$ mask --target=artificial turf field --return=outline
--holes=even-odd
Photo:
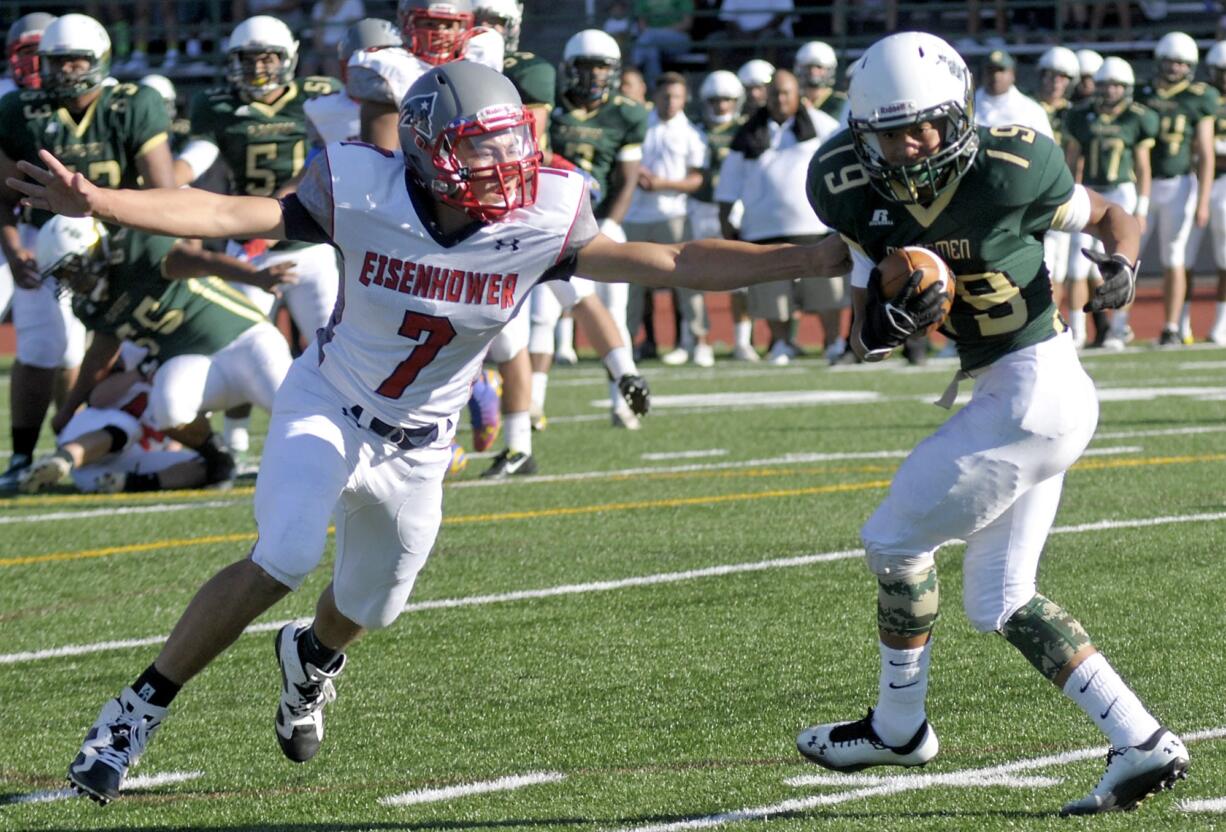
[[[1160,719],[1186,738],[1192,757],[1190,779],[1129,815],[1059,820],[1058,807],[1092,787],[1102,773],[1105,742],[1088,720],[1000,637],[973,633],[960,608],[960,544],[938,553],[943,595],[928,707],[943,753],[921,772],[887,769],[838,776],[800,761],[792,738],[808,722],[859,718],[876,697],[875,583],[858,556],[858,528],[879,500],[899,459],[945,417],[931,402],[950,380],[951,363],[828,368],[817,358],[769,369],[722,361],[712,370],[647,366],[655,407],[638,434],[608,428],[602,371],[592,362],[555,370],[549,392],[550,427],[534,439],[541,475],[493,485],[479,482],[480,457],[447,490],[440,540],[400,621],[353,646],[318,758],[295,766],[278,751],[271,724],[280,685],[271,633],[285,619],[308,616],[330,573],[326,565],[183,691],[121,799],[104,808],[64,794],[64,772],[99,707],[147,665],[199,583],[248,550],[254,537],[250,479],[231,491],[93,497],[60,492],[0,502],[0,830],[545,830],[845,830],[1214,829],[1226,820],[1226,350],[1198,348],[1085,355],[1104,402],[1091,452],[1067,476],[1064,499],[1041,566],[1040,589],[1073,612]]]

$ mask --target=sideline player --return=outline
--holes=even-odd
[[[1053,141],[1063,149],[1065,145],[1065,121],[1071,104],[1068,98],[1069,92],[1079,79],[1080,70],[1076,55],[1065,47],[1055,46],[1041,54],[1038,64],[1040,85],[1035,98],[1048,117]],[[1044,234],[1044,257],[1052,282],[1053,300],[1058,310],[1062,308],[1070,253],[1071,236],[1065,232],[1050,230]],[[1078,305],[1070,304],[1070,324],[1075,342],[1079,347],[1085,344],[1085,314]]]
[[[1094,254],[1104,278],[1093,305],[1116,307],[1133,297],[1140,228],[1129,212],[1074,183],[1057,145],[1029,128],[1016,125],[988,128],[973,125],[970,72],[952,47],[933,35],[909,32],[880,39],[862,55],[851,83],[849,129],[827,143],[810,165],[808,184],[813,207],[828,225],[847,237],[854,254],[854,348],[867,360],[882,360],[914,333],[940,319],[940,288],[914,292],[918,275],[889,303],[880,298],[880,275],[872,266],[900,245],[927,245],[944,257],[957,280],[957,296],[944,328],[956,337],[962,368],[943,401],[952,404],[958,378],[976,379],[970,402],[915,448],[896,473],[887,497],[861,529],[868,567],[877,576],[880,671],[878,705],[859,721],[814,725],[797,736],[798,750],[809,760],[840,772],[877,765],[922,766],[938,754],[938,739],[925,711],[932,632],[939,610],[935,550],[956,537],[966,541],[962,579],[964,609],[975,630],[999,633],[1082,709],[1111,740],[1105,775],[1089,794],[1064,806],[1061,814],[1087,814],[1126,809],[1174,782],[1189,766],[1181,739],[1159,724],[1091,642],[1083,627],[1063,607],[1035,591],[1039,558],[1057,509],[1065,472],[1085,450],[1097,422],[1099,400],[1053,305],[1039,234],[1050,228],[1090,230],[1111,254]],[[874,225],[865,218],[885,215],[891,223]]]
[[[157,92],[133,84],[103,85],[110,69],[110,41],[105,29],[93,17],[68,13],[46,24],[38,45],[40,88],[20,89],[0,98],[0,178],[12,176],[19,160],[34,161],[40,149],[48,148],[95,183],[105,187],[135,186],[139,179],[149,187],[174,186],[166,112]],[[29,464],[56,387],[72,387],[84,348],[84,330],[63,301],[57,300],[54,283],[40,283],[32,252],[34,232],[48,217],[38,212],[19,224],[13,210],[18,194],[0,187],[0,246],[19,289],[15,292],[13,314],[17,332],[17,359],[12,368],[10,397],[13,455],[9,470],[0,480],[0,489],[15,487],[18,470]],[[52,426],[62,427],[71,414],[58,411]]]
[[[103,708],[68,771],[71,783],[100,802],[113,800],[181,687],[231,644],[251,621],[299,585],[322,559],[330,520],[336,510],[336,553],[333,581],[323,592],[311,625],[287,624],[274,641],[284,681],[275,721],[278,742],[289,759],[303,763],[315,755],[323,735],[323,706],[335,697],[334,681],[346,664],[344,649],[367,629],[387,627],[397,618],[436,538],[441,520],[442,479],[459,414],[491,339],[518,312],[535,282],[583,273],[596,280],[634,279],[656,287],[681,285],[721,292],[749,282],[846,273],[847,250],[836,237],[816,246],[764,246],[709,239],[674,245],[614,242],[599,232],[581,175],[541,168],[530,119],[511,83],[496,71],[464,60],[433,68],[414,84],[404,106],[400,154],[355,143],[332,145],[309,167],[296,193],[283,198],[222,196],[194,190],[102,191],[43,153],[44,169],[24,162],[20,169],[37,183],[9,181],[37,207],[124,223],[155,233],[207,238],[242,236],[333,241],[344,254],[343,298],[315,350],[300,355],[279,392],[256,488],[257,541],[250,555],[223,569],[199,590],[153,663]],[[507,236],[519,239],[519,250],[503,250],[492,272],[491,253]]]
[[[1205,60],[1211,84],[1220,92],[1221,97],[1215,123],[1215,178],[1211,192],[1209,234],[1217,276],[1214,323],[1207,339],[1218,346],[1226,346],[1226,41],[1219,41],[1208,52]],[[1194,240],[1188,251],[1195,253],[1197,246]]]

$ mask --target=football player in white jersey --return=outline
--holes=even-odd
[[[431,67],[462,59],[472,60],[501,72],[504,58],[504,43],[501,35],[490,29],[475,26],[472,0],[398,0],[397,20],[403,47],[354,52],[350,58],[346,89],[349,95],[360,102],[361,139],[381,147],[395,146],[398,133],[398,109],[410,86]]]
[[[304,104],[304,111],[308,120],[313,152],[330,142],[359,139],[360,135],[360,102],[343,90],[337,93],[312,99]],[[337,46],[341,81],[347,84],[349,59],[357,52],[369,52],[401,46],[401,38],[394,25],[389,21],[377,18],[364,18],[350,26]]]
[[[613,242],[599,232],[581,175],[542,168],[531,118],[510,81],[493,69],[462,60],[434,68],[419,79],[404,102],[400,152],[392,153],[360,143],[330,145],[310,167],[297,192],[281,199],[218,195],[192,189],[103,191],[43,151],[44,168],[24,162],[19,168],[31,181],[7,180],[31,206],[167,234],[205,238],[242,236],[331,242],[342,252],[345,272],[335,311],[317,346],[297,359],[277,397],[254,500],[259,536],[251,554],[220,571],[195,596],[153,664],[103,708],[67,775],[74,786],[102,804],[116,797],[130,765],[140,757],[179,689],[235,640],[249,623],[300,584],[322,559],[330,517],[336,512],[335,572],[309,625],[288,624],[274,639],[284,684],[274,723],[279,744],[289,759],[304,762],[316,754],[322,737],[324,704],[335,697],[334,681],[346,664],[344,649],[367,629],[387,627],[399,616],[441,524],[442,481],[457,420],[490,343],[541,280],[565,280],[578,271],[600,282],[633,278],[644,285],[725,291],[744,284],[809,276],[842,276],[850,267],[847,249],[837,236],[815,246],[759,245],[712,239],[672,245]]]

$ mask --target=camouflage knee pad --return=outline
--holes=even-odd
[[[881,632],[903,638],[910,638],[926,634],[931,631],[938,617],[939,584],[935,567],[931,565],[925,570],[911,574],[878,578],[878,627]]]
[[[1047,678],[1053,681],[1072,658],[1082,649],[1091,644],[1090,638],[1080,623],[1061,607],[1040,594],[1036,594],[1032,599],[1012,614],[999,632],[1015,647]]]

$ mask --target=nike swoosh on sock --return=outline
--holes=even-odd
[[[1079,689],[1079,693],[1085,693],[1088,688],[1100,671],[1096,670],[1089,680]]]

